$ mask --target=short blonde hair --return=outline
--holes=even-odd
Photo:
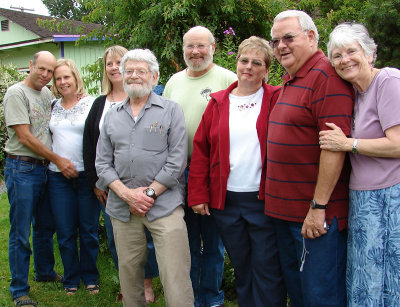
[[[103,58],[103,68],[102,87],[102,91],[103,95],[107,95],[111,92],[113,88],[112,84],[109,79],[106,72],[106,66],[107,56],[113,57],[118,55],[122,58],[128,50],[126,48],[119,45],[113,45],[115,46],[108,47],[105,51]]]
[[[77,95],[83,95],[86,93],[84,87],[83,81],[80,73],[74,61],[70,59],[60,59],[58,60],[57,60],[53,75],[53,84],[51,88],[51,90],[56,97],[62,97],[62,96],[57,89],[56,84],[55,75],[56,69],[62,66],[66,66],[69,67],[76,82],[77,86]]]
[[[273,51],[271,47],[270,46],[268,41],[262,38],[255,36],[251,36],[251,37],[242,41],[238,48],[238,53],[236,59],[239,60],[241,54],[250,50],[259,51],[264,54],[264,59],[266,66],[267,70],[270,66],[272,62],[273,58]]]

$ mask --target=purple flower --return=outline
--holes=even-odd
[[[230,33],[230,31],[229,30],[225,30],[223,33],[226,35],[229,35]]]
[[[232,27],[229,27],[230,32],[231,30],[232,35],[236,36],[235,35],[235,33]]]
[[[231,51],[227,53],[229,54],[228,55],[236,54],[235,53]]]

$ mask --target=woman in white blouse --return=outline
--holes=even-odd
[[[56,97],[61,97],[53,102],[50,123],[53,144],[52,149],[57,154],[72,161],[79,173],[78,177],[69,179],[64,176],[54,163],[49,163],[48,192],[51,208],[56,224],[57,237],[61,256],[64,268],[64,277],[63,284],[67,295],[74,295],[77,290],[81,280],[90,294],[95,294],[99,292],[98,280],[99,274],[96,266],[96,262],[99,249],[98,234],[98,222],[100,210],[94,193],[89,187],[84,170],[83,157],[83,133],[85,121],[95,98],[88,96],[85,92],[82,79],[74,62],[68,59],[59,59],[54,70],[52,90]],[[77,244],[79,235],[79,253]]]

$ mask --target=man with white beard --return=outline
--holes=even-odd
[[[159,66],[156,58],[150,50],[135,49],[126,53],[120,62],[120,70],[123,76],[123,86],[129,98],[107,113],[100,133],[96,157],[96,169],[99,179],[96,185],[103,190],[109,189],[106,211],[111,218],[118,257],[119,273],[124,306],[146,306],[143,281],[147,247],[144,227],[149,230],[153,238],[159,269],[167,306],[194,306],[193,292],[190,281],[190,256],[186,226],[184,219],[184,171],[186,166],[187,148],[187,137],[182,109],[177,103],[157,95],[152,90],[157,83],[159,74]]]
[[[225,89],[237,79],[236,75],[232,72],[213,63],[213,56],[215,49],[215,40],[209,29],[201,26],[197,26],[190,29],[183,37],[183,48],[184,58],[187,68],[173,75],[167,83],[163,95],[179,103],[184,112],[189,144],[187,176],[193,147],[193,138],[205,109],[210,99],[210,93]],[[221,288],[224,264],[224,246],[216,228],[213,216],[196,214],[185,205],[185,219],[187,226],[191,256],[191,278],[195,299],[195,307],[207,307],[223,305],[224,300],[224,294]]]

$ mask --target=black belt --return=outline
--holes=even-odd
[[[43,160],[37,159],[27,156],[15,155],[7,154],[7,157],[14,160],[19,160],[32,163],[32,164],[36,164],[44,166],[48,166],[49,162],[49,161],[45,159]]]

